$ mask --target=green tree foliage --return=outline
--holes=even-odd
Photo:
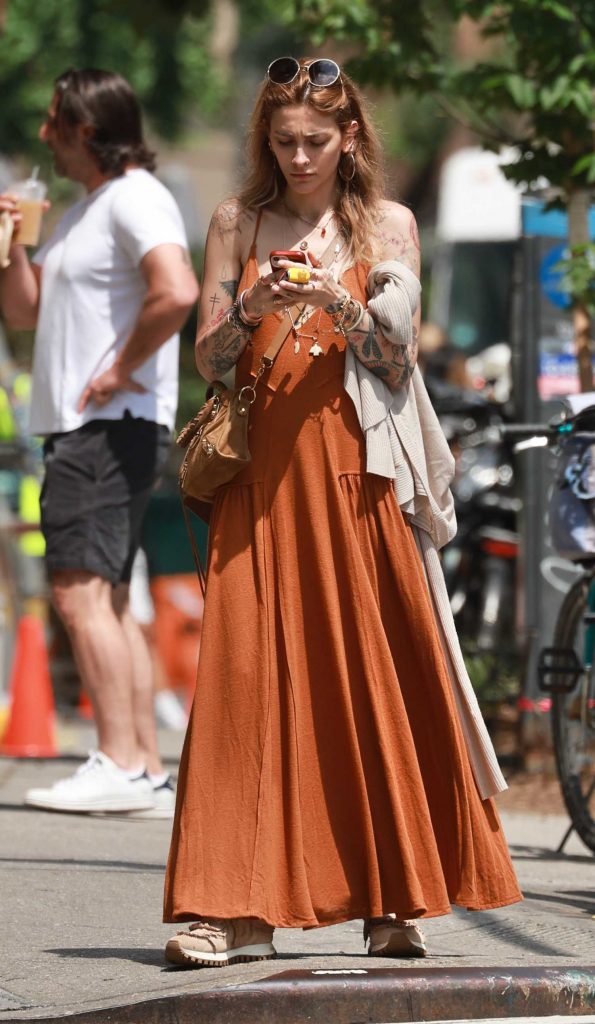
[[[10,0],[3,33],[0,38],[0,152],[31,154],[35,151],[38,128],[50,97],[54,78],[69,66],[98,66],[118,71],[128,78],[139,95],[155,129],[163,137],[173,137],[181,129],[187,111],[200,100],[200,113],[207,118],[214,115],[225,97],[227,87],[212,64],[208,53],[209,17],[207,0],[130,0],[125,4],[113,0]]]
[[[476,131],[486,145],[495,148],[505,143],[519,147],[519,161],[505,169],[508,176],[519,181],[531,181],[542,175],[564,190],[595,184],[595,155],[593,151],[593,126],[595,119],[595,3],[591,0],[505,0],[497,3],[475,0],[419,0],[415,5],[386,0],[297,0],[297,11],[301,25],[319,45],[330,37],[356,45],[356,55],[349,64],[359,81],[390,86],[398,92],[434,93],[444,106]],[[465,64],[455,58],[454,29],[463,17],[476,22],[483,40],[491,45],[482,60]]]
[[[595,3],[591,0],[422,0],[412,4],[387,0],[295,0],[300,23],[318,45],[332,37],[354,46],[357,55],[348,65],[359,80],[421,95],[433,94],[445,110],[472,128],[488,149],[514,146],[519,157],[502,169],[511,180],[530,184],[545,176],[558,192],[559,200],[568,210],[570,247],[575,263],[566,265],[566,277],[574,302],[579,375],[583,391],[593,388],[591,347],[592,257],[588,231],[589,199],[595,185]],[[475,25],[483,46],[479,60],[457,60],[456,33],[464,18]]]

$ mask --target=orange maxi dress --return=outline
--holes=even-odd
[[[297,354],[290,336],[258,390],[250,421],[251,464],[217,495],[211,518],[207,592],[195,698],[180,765],[177,805],[165,885],[164,921],[177,922],[203,917],[257,917],[275,926],[313,927],[395,912],[399,918],[444,915],[453,903],[474,910],[504,906],[521,898],[494,802],[481,800],[470,767],[414,537],[398,506],[391,481],[365,472],[365,444],[352,402],[343,387],[345,342],[324,312],[315,311],[302,332],[318,335],[323,355],[310,356],[311,339],[302,337]],[[248,384],[280,321],[273,315],[266,317],[237,365],[237,385]],[[344,273],[342,281],[354,296],[365,302],[365,268],[357,266]],[[259,276],[254,244],[239,287],[247,287]]]

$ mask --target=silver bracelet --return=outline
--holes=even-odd
[[[263,319],[263,315],[255,317],[248,314],[244,306],[244,298],[249,289],[244,289],[239,296],[237,300],[240,318],[243,320],[247,327],[253,329],[261,323]]]

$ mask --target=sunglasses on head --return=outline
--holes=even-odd
[[[307,72],[310,84],[316,87],[326,87],[334,85],[340,79],[341,73],[339,66],[334,60],[322,58],[314,60],[308,64],[301,64],[295,57],[282,57],[275,60],[270,64],[267,70],[267,77],[270,82],[280,85],[289,85],[302,72]]]

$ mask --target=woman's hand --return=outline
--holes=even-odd
[[[335,281],[330,270],[321,266],[311,266],[307,268],[311,274],[307,283],[294,283],[285,279],[285,272],[292,267],[303,271],[305,265],[286,261],[279,261],[279,270],[260,278],[244,295],[243,306],[248,316],[256,318],[277,311],[283,311],[288,307],[297,303],[306,303],[311,306],[322,307],[339,302],[345,295],[345,288]]]

